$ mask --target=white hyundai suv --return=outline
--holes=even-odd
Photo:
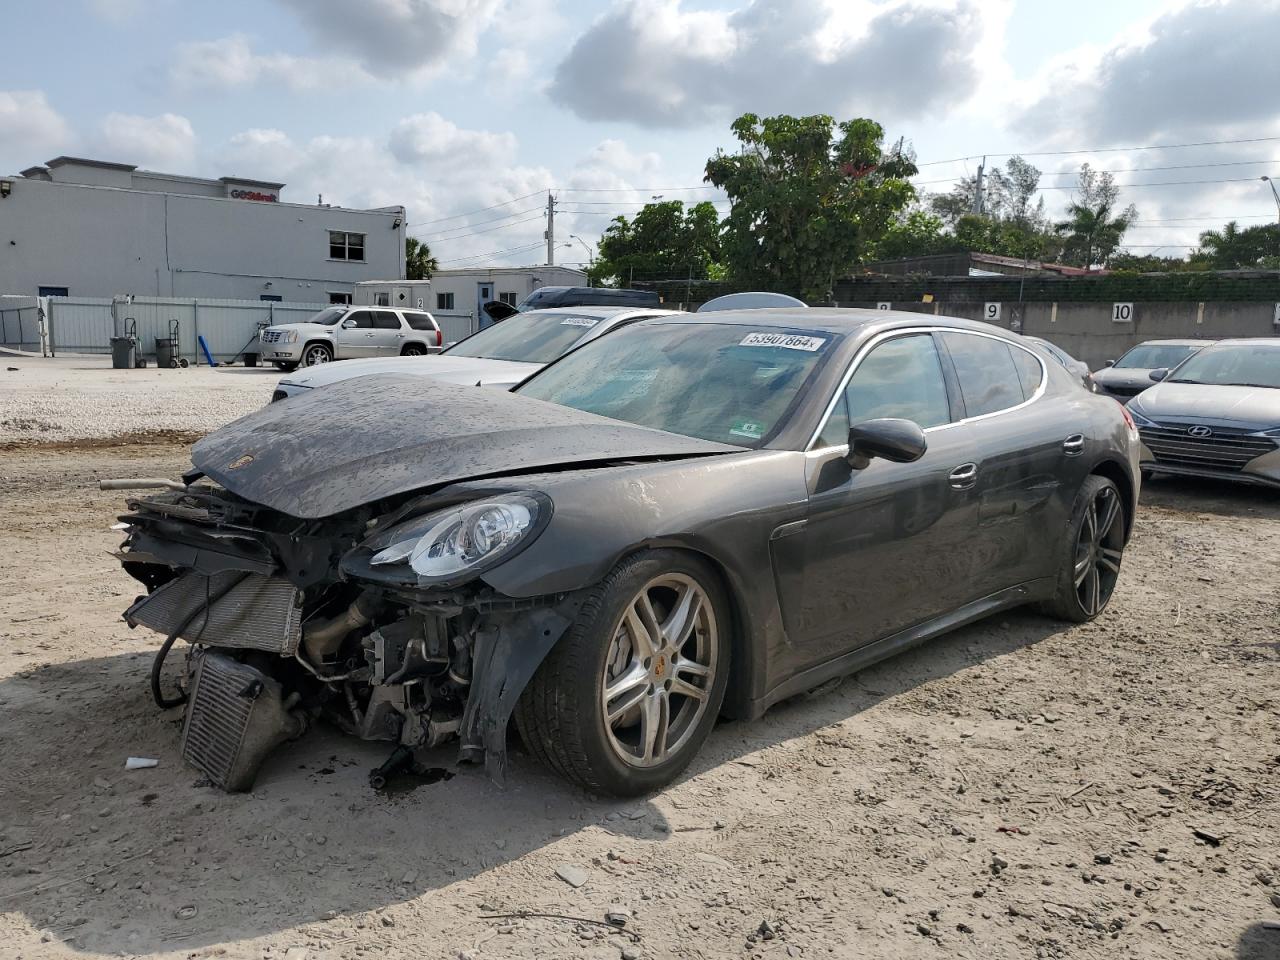
[[[262,359],[285,371],[292,371],[300,365],[313,366],[337,360],[402,356],[419,356],[440,352],[443,345],[443,335],[433,316],[428,312],[387,307],[338,305],[323,310],[304,322],[274,325],[264,329],[260,335]]]

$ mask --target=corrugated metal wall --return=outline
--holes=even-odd
[[[448,345],[469,336],[476,330],[474,316],[470,313],[450,313],[439,311],[431,311],[441,329],[444,344]]]
[[[203,335],[216,360],[230,360],[246,349],[254,351],[254,340],[260,325],[303,321],[324,307],[316,304],[243,300],[135,297],[132,301],[97,298],[49,298],[50,342],[55,352],[110,353],[110,337],[126,334],[135,323],[140,352],[146,356],[154,356],[156,339],[170,337],[171,321],[177,320],[180,356],[193,361],[202,361],[204,356],[198,356],[197,336]]]
[[[7,348],[38,353],[41,349],[41,335],[38,303],[35,297],[0,296],[0,345]]]

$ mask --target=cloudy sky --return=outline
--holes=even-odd
[[[1141,216],[1129,239],[1134,252],[1182,253],[1201,230],[1232,218],[1254,225],[1277,215],[1262,175],[1280,172],[1280,0],[622,0],[225,0],[215,5],[166,0],[52,0],[10,10],[0,80],[0,172],[13,172],[63,153],[115,160],[170,172],[286,181],[285,200],[360,206],[405,204],[413,233],[427,240],[445,265],[538,262],[546,189],[557,191],[561,262],[586,260],[576,234],[591,244],[615,213],[632,213],[648,198],[717,199],[700,181],[706,157],[731,143],[727,123],[742,111],[870,116],[915,146],[922,190],[941,191],[990,153],[992,164],[1017,151],[1041,167],[1048,210],[1061,210],[1082,160],[1112,171]]]

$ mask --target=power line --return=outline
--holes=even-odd
[[[426,238],[428,242],[433,243],[448,242],[486,233],[502,230],[522,224],[542,219],[542,214],[540,213],[534,216],[488,228],[446,237]]]
[[[466,224],[459,224],[453,227],[448,227],[438,228],[444,233],[448,233],[457,230],[469,229],[472,227],[480,226],[491,223],[495,223],[515,217],[526,215],[532,212],[539,211],[543,208],[540,206],[513,212],[497,217]]]
[[[1019,151],[1003,153],[991,152],[942,160],[917,163],[916,167],[933,166],[979,159],[983,156],[994,157],[1008,157],[1061,156],[1157,150],[1178,149],[1194,147],[1247,144],[1280,141],[1280,136],[1267,137],[1154,145],[1049,151]]]
[[[442,263],[459,263],[472,260],[526,251],[544,246],[542,240],[533,243],[511,248],[447,260],[439,261]]]
[[[1266,160],[1218,162],[1198,164],[1190,164],[1108,170],[1096,170],[1095,173],[1116,174],[1156,172],[1174,170],[1212,168],[1280,163],[1280,160],[1269,159]],[[924,186],[933,184],[962,181],[965,177],[952,177],[926,181],[915,181],[914,186]],[[1067,170],[1043,173],[1042,176],[1078,176],[1079,170]]]
[[[490,206],[470,211],[436,219],[409,224],[410,227],[427,225],[465,217],[511,205],[519,201],[543,194],[543,189]]]

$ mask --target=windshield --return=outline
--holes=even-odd
[[[1156,369],[1173,367],[1201,348],[1194,345],[1149,344],[1140,344],[1125,353],[1112,365],[1116,368]]]
[[[612,418],[675,433],[742,446],[759,447],[781,423],[839,337],[827,332],[733,324],[649,322],[628,327],[599,339],[544,370],[518,389],[518,393]]]
[[[1166,382],[1268,387],[1280,389],[1280,347],[1254,343],[1211,347],[1196,354],[1175,370]]]
[[[323,325],[333,325],[339,322],[346,312],[346,307],[330,307],[314,315],[306,322]]]
[[[549,363],[561,356],[587,335],[602,321],[599,317],[571,314],[526,313],[514,315],[471,336],[445,351],[448,355],[543,364]]]
[[[522,300],[517,306],[517,310],[524,311],[533,309],[540,304],[547,305],[554,305],[545,303],[555,298],[565,288],[557,287],[546,287],[535,290]]]

